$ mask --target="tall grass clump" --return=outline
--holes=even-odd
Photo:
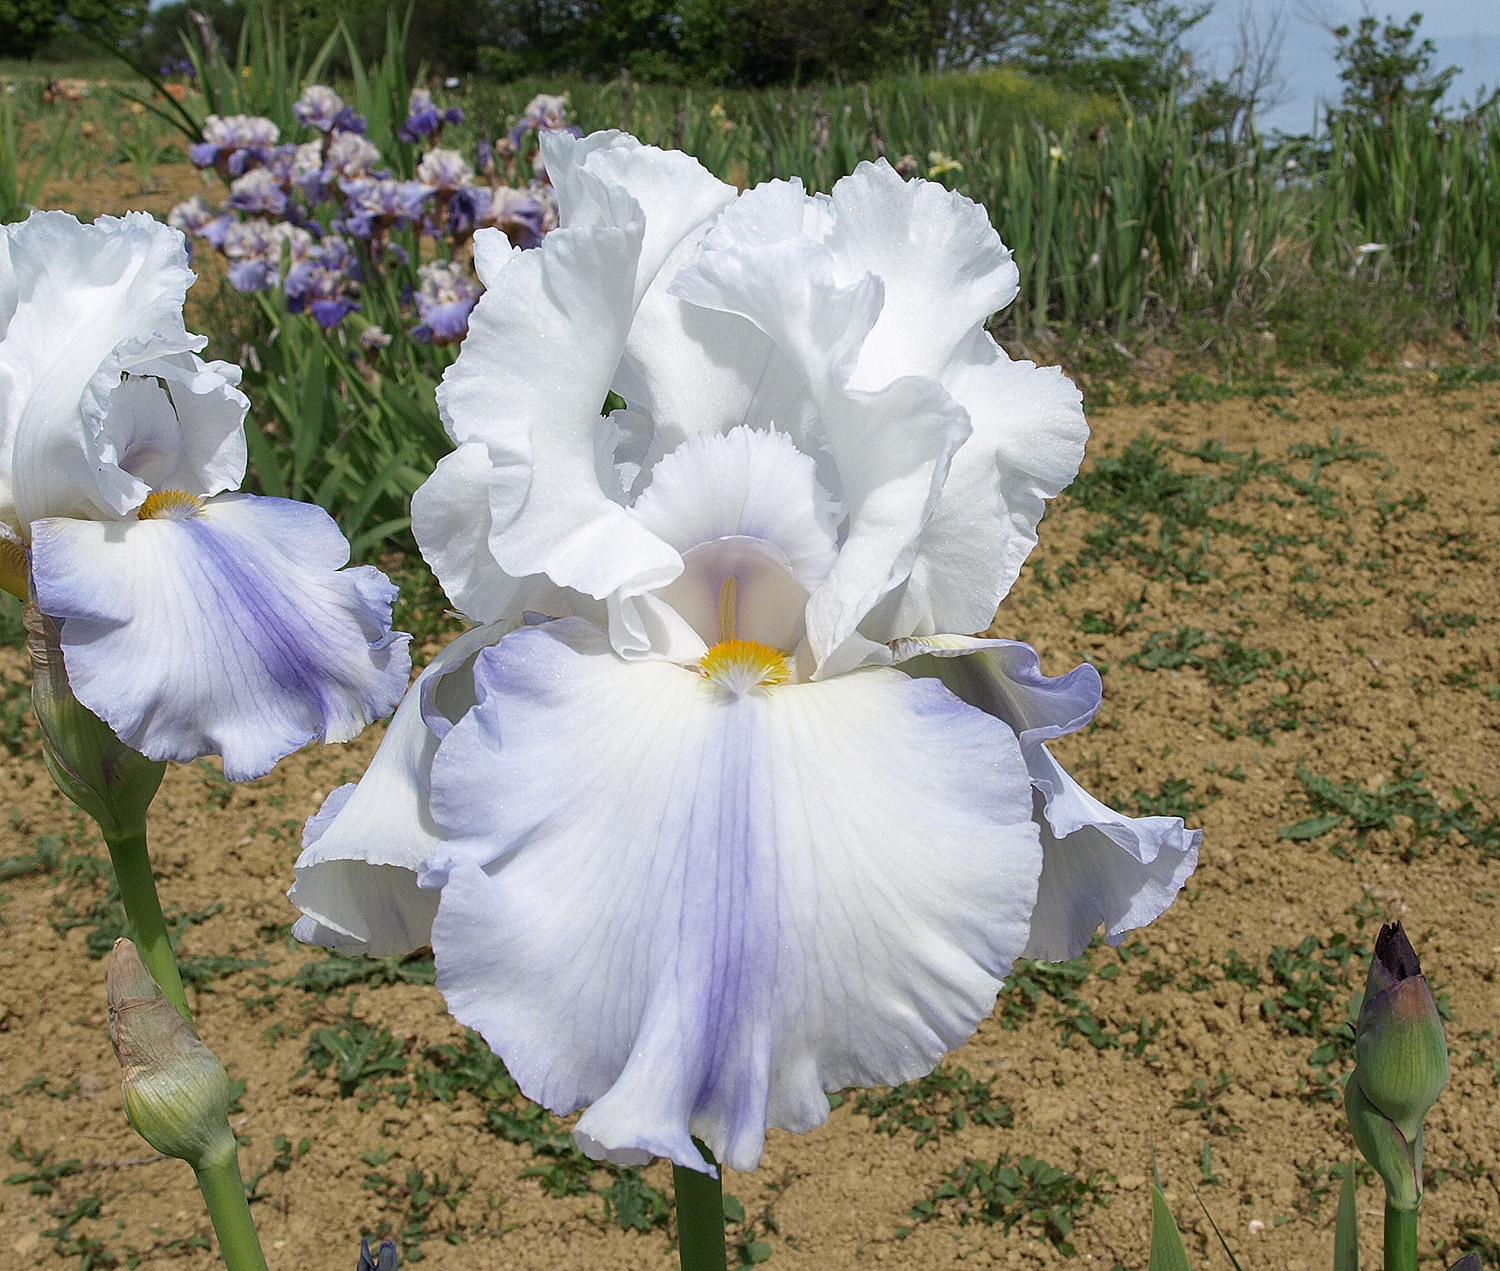
[[[1152,109],[1065,90],[995,67],[971,74],[912,72],[879,80],[748,91],[560,79],[468,83],[452,91],[441,146],[462,151],[496,196],[553,196],[511,141],[535,121],[539,93],[566,93],[567,110],[585,132],[613,126],[694,155],[719,177],[742,188],[780,177],[824,193],[862,161],[886,158],[905,174],[935,180],[985,205],[1020,267],[1020,295],[997,321],[997,335],[1027,344],[1066,332],[1137,338],[1178,329],[1207,336],[1227,357],[1268,328],[1286,331],[1285,347],[1348,363],[1362,360],[1373,341],[1365,332],[1423,314],[1480,342],[1500,328],[1500,105],[1493,101],[1458,119],[1434,118],[1429,109],[1337,113],[1322,139],[1270,144],[1250,129],[1208,128],[1194,106],[1169,93]],[[217,353],[243,363],[254,408],[249,441],[254,480],[264,493],[317,501],[333,515],[362,555],[409,536],[409,497],[448,449],[433,394],[463,332],[427,343],[413,326],[413,300],[434,262],[468,275],[468,229],[442,229],[451,205],[438,193],[413,220],[390,220],[374,237],[352,242],[359,259],[352,311],[329,327],[288,306],[285,267],[252,295],[222,290]],[[368,65],[341,25],[316,51],[292,46],[272,7],[251,2],[233,48],[204,26],[187,44],[192,90],[172,92],[143,65],[141,103],[201,144],[207,116],[259,116],[280,126],[282,143],[309,135],[292,108],[307,85],[327,81],[336,58],[350,69],[336,87],[360,116],[392,179],[412,179],[425,152],[403,124],[425,70],[408,68],[405,23],[389,14],[384,56]],[[36,186],[37,157],[21,162],[22,132],[7,113],[0,122],[0,203]],[[328,202],[305,210],[335,229],[346,212]]]

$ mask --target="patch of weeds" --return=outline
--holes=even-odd
[[[462,1047],[447,1045],[429,1047],[423,1054],[424,1065],[415,1073],[416,1088],[446,1102],[465,1090],[472,1093],[486,1105],[488,1129],[510,1143],[530,1148],[536,1163],[523,1171],[521,1177],[535,1177],[553,1197],[590,1194],[595,1170],[618,1173],[616,1167],[593,1162],[580,1151],[567,1128],[547,1110],[525,1099],[499,1057],[491,1053],[479,1034],[469,1031]]]
[[[1076,1224],[1099,1206],[1108,1204],[1109,1195],[1104,1188],[1110,1176],[1102,1172],[1094,1172],[1086,1179],[1034,1157],[1022,1157],[1014,1161],[1004,1154],[993,1165],[972,1159],[947,1174],[928,1199],[916,1202],[909,1214],[912,1220],[926,1222],[954,1210],[961,1226],[977,1221],[1001,1226],[1007,1234],[1017,1226],[1071,1258],[1076,1252],[1068,1238]]]
[[[1468,1030],[1461,1035],[1473,1045],[1466,1062],[1467,1066],[1487,1069],[1493,1086],[1500,1086],[1500,1059],[1494,1054],[1495,1046],[1495,1036],[1492,1030],[1486,1029],[1482,1031]]]
[[[200,781],[205,789],[205,807],[223,810],[227,808],[234,794],[234,783],[225,778],[220,770],[216,768],[205,759],[201,758],[194,761],[194,766],[198,771]]]
[[[9,1148],[10,1159],[27,1167],[23,1170],[12,1173],[4,1179],[4,1183],[11,1186],[28,1185],[28,1192],[32,1195],[51,1195],[58,1180],[82,1173],[81,1160],[73,1159],[48,1164],[47,1159],[53,1153],[51,1148],[28,1152],[17,1137]]]
[[[1137,816],[1179,817],[1186,821],[1214,800],[1196,795],[1192,783],[1184,778],[1170,776],[1160,784],[1156,793],[1152,794],[1138,787],[1128,796],[1115,795],[1110,801],[1116,809]]]
[[[1280,838],[1296,841],[1311,841],[1340,830],[1353,834],[1352,843],[1363,849],[1367,835],[1374,830],[1398,831],[1403,820],[1409,823],[1410,842],[1402,848],[1402,859],[1424,856],[1427,846],[1448,842],[1455,836],[1480,851],[1483,861],[1500,854],[1500,820],[1482,815],[1471,794],[1454,789],[1457,806],[1444,806],[1424,783],[1425,771],[1404,759],[1395,759],[1394,774],[1375,790],[1368,789],[1362,779],[1341,783],[1313,774],[1299,764],[1297,771],[1309,809],[1314,815],[1277,831]],[[1333,846],[1335,854],[1347,856],[1348,839]]]
[[[393,612],[392,624],[395,629],[411,633],[414,653],[425,645],[462,631],[463,624],[435,577],[420,556],[412,555],[393,560],[382,560],[381,566],[399,589]]]
[[[1423,1173],[1424,1186],[1439,1187],[1450,1179],[1457,1178],[1463,1179],[1471,1183],[1476,1182],[1488,1176],[1489,1170],[1487,1166],[1466,1155],[1462,1162],[1455,1156],[1450,1158],[1447,1166],[1433,1166],[1429,1160],[1424,1166]]]
[[[1135,618],[1145,608],[1145,592],[1139,599],[1125,602],[1122,614],[1116,614],[1113,610],[1105,611],[1085,609],[1074,624],[1075,628],[1085,634],[1115,636],[1126,634],[1136,630],[1139,625]]]
[[[1225,519],[1218,512],[1266,466],[1255,452],[1245,456],[1209,442],[1189,452],[1142,433],[1118,456],[1099,456],[1068,489],[1070,501],[1102,518],[1088,533],[1077,563],[1083,567],[1120,561],[1151,578],[1174,578],[1193,585],[1209,581],[1222,573],[1210,543],[1213,533],[1242,534],[1247,527]],[[1180,454],[1224,471],[1185,473],[1165,461],[1170,453]],[[1156,518],[1154,537],[1147,516]]]
[[[1435,1252],[1443,1263],[1471,1253],[1477,1253],[1486,1268],[1500,1268],[1500,1242],[1486,1233],[1487,1217],[1475,1214],[1468,1214],[1459,1218],[1456,1224],[1458,1234],[1455,1240],[1442,1240],[1438,1242]]]
[[[54,1253],[61,1257],[79,1257],[79,1271],[91,1271],[95,1268],[111,1268],[119,1265],[121,1259],[98,1238],[73,1231],[76,1224],[85,1219],[99,1219],[101,1215],[101,1199],[98,1192],[76,1200],[66,1211],[53,1211],[59,1223],[56,1227],[43,1230],[41,1234],[54,1240]]]
[[[1243,1129],[1232,1121],[1232,1117],[1221,1105],[1222,1098],[1230,1090],[1230,1079],[1227,1072],[1220,1070],[1212,1086],[1204,1078],[1196,1078],[1183,1093],[1176,1106],[1180,1109],[1195,1112],[1209,1133],[1218,1136],[1240,1133]]]
[[[1375,527],[1377,531],[1382,531],[1390,525],[1404,520],[1413,513],[1425,511],[1427,504],[1427,494],[1411,491],[1404,495],[1398,500],[1389,500],[1378,494],[1374,497],[1372,505],[1375,513]]]
[[[467,1176],[461,1176],[457,1184],[444,1182],[435,1170],[430,1175],[422,1169],[408,1169],[402,1182],[377,1171],[390,1161],[383,1148],[375,1152],[364,1152],[361,1157],[372,1169],[364,1181],[363,1187],[380,1195],[384,1209],[399,1215],[399,1227],[382,1221],[373,1232],[362,1232],[367,1237],[385,1239],[393,1235],[399,1243],[402,1260],[407,1263],[420,1262],[425,1256],[421,1244],[434,1236],[441,1236],[450,1244],[463,1244],[463,1228],[452,1217],[466,1192]],[[438,1208],[440,1202],[447,1213]]]
[[[1221,1186],[1225,1181],[1223,1177],[1215,1172],[1212,1147],[1206,1139],[1202,1146],[1199,1165],[1200,1173],[1200,1180],[1204,1185]]]
[[[1332,429],[1324,443],[1295,443],[1287,448],[1290,458],[1311,460],[1307,478],[1300,478],[1283,470],[1277,472],[1280,481],[1313,506],[1321,517],[1330,518],[1336,515],[1332,503],[1334,491],[1318,483],[1322,470],[1332,464],[1342,462],[1356,462],[1384,457],[1380,452],[1343,438],[1339,429]]]
[[[378,1096],[380,1079],[405,1073],[408,1067],[404,1039],[396,1038],[384,1024],[371,1025],[350,1015],[339,1024],[315,1030],[304,1050],[304,1065],[296,1075],[301,1076],[310,1070],[321,1078],[330,1072],[343,1099],[359,1095],[363,1101]],[[405,1098],[398,1098],[398,1104],[404,1104]]]
[[[1463,631],[1476,627],[1480,621],[1477,614],[1454,611],[1442,611],[1431,608],[1429,602],[1437,596],[1436,592],[1422,592],[1414,594],[1409,604],[1407,628],[1430,638],[1445,638],[1450,631]]]
[[[38,873],[51,875],[59,870],[66,841],[60,835],[48,833],[34,837],[31,842],[31,849],[28,853],[16,855],[0,860],[0,881],[24,877]]]
[[[274,1154],[270,1166],[259,1169],[246,1185],[247,1202],[253,1204],[268,1198],[266,1194],[259,1191],[259,1183],[267,1172],[287,1173],[295,1161],[309,1152],[311,1148],[311,1139],[303,1137],[294,1148],[290,1140],[285,1135],[277,1134],[273,1141]]]
[[[1314,1072],[1311,1078],[1302,1082],[1302,1096],[1314,1102],[1337,1102],[1343,1095],[1336,1074],[1354,1055],[1354,1015],[1371,948],[1364,940],[1335,933],[1324,940],[1311,934],[1294,947],[1273,946],[1266,963],[1270,984],[1260,1007],[1263,1019],[1283,1035],[1310,1039],[1315,1045],[1307,1060]]]
[[[1465,529],[1456,533],[1440,527],[1428,533],[1427,539],[1435,545],[1443,558],[1462,563],[1473,563],[1484,562],[1487,558],[1479,549],[1471,532]]]
[[[389,984],[409,984],[429,986],[435,984],[435,968],[432,953],[419,951],[407,955],[376,958],[332,952],[323,958],[305,963],[298,970],[293,981],[298,987],[323,997],[332,991],[366,985],[374,987]]]
[[[612,1220],[623,1230],[645,1232],[668,1225],[672,1210],[671,1202],[666,1194],[643,1181],[638,1168],[623,1167],[618,1169],[613,1183],[601,1192],[606,1222]],[[728,1201],[733,1198],[725,1197],[725,1213],[728,1218]]]
[[[1329,599],[1320,591],[1308,597],[1294,588],[1289,591],[1289,607],[1303,617],[1315,620],[1323,620],[1333,617],[1354,604],[1351,599]]]
[[[1092,966],[1086,955],[1066,962],[1053,963],[1024,959],[1018,959],[1001,992],[998,1005],[1001,1027],[1014,1032],[1049,998],[1059,1004],[1076,1008],[1085,1005],[1075,990],[1086,982],[1092,973]]]
[[[758,1265],[769,1260],[772,1254],[772,1247],[764,1241],[759,1240],[755,1222],[747,1218],[744,1206],[735,1196],[726,1194],[723,1198],[723,1210],[726,1223],[730,1228],[739,1228],[727,1232],[727,1237],[736,1254],[737,1265],[741,1267]],[[771,1211],[769,1205],[765,1212],[769,1216]]]
[[[23,753],[36,743],[39,737],[32,712],[31,684],[29,680],[7,681],[0,688],[0,743],[8,754],[15,755]]]
[[[915,1136],[913,1146],[918,1149],[930,1142],[936,1142],[943,1134],[961,1132],[970,1122],[993,1127],[1007,1127],[1014,1124],[1010,1108],[993,1097],[994,1077],[982,1080],[975,1079],[962,1067],[950,1070],[940,1067],[924,1078],[882,1091],[862,1090],[855,1095],[854,1111],[871,1118],[876,1132],[894,1136],[902,1130],[911,1130]]]

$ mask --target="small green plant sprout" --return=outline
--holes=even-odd
[[[1356,1028],[1356,1067],[1346,1087],[1345,1110],[1356,1145],[1380,1176],[1386,1189],[1384,1247],[1386,1271],[1417,1271],[1417,1217],[1422,1195],[1422,1122],[1448,1080],[1449,1063],[1441,1019],[1413,948],[1399,922],[1381,927]]]

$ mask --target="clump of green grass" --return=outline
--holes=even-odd
[[[940,1067],[921,1079],[892,1088],[858,1091],[854,1098],[854,1111],[873,1120],[875,1132],[895,1136],[904,1130],[914,1134],[914,1149],[939,1140],[943,1134],[958,1133],[971,1124],[1005,1128],[1014,1123],[1009,1106],[993,1097],[994,1076],[983,1080],[972,1077],[966,1069]]]
[[[1371,791],[1362,779],[1338,783],[1311,772],[1299,764],[1297,772],[1303,788],[1302,797],[1313,815],[1277,831],[1281,838],[1294,841],[1311,841],[1342,830],[1346,835],[1329,850],[1347,857],[1351,845],[1363,850],[1368,834],[1379,829],[1398,833],[1404,820],[1409,838],[1400,851],[1404,859],[1422,856],[1426,851],[1455,837],[1479,851],[1484,862],[1500,854],[1500,820],[1485,816],[1476,805],[1474,793],[1454,789],[1457,806],[1445,806],[1425,784],[1425,771],[1406,760],[1397,758],[1392,776]]]
[[[910,1212],[910,1218],[924,1223],[940,1216],[947,1207],[942,1202],[954,1201],[960,1226],[976,1222],[1001,1226],[1007,1234],[1019,1225],[1070,1258],[1076,1251],[1069,1238],[1076,1224],[1110,1199],[1105,1187],[1111,1176],[1099,1170],[1085,1178],[1036,1158],[1024,1156],[1014,1160],[1004,1154],[992,1164],[972,1159],[946,1175],[928,1198],[917,1202]],[[898,1235],[905,1235],[908,1229],[898,1229]]]
[[[335,951],[323,958],[303,963],[292,980],[297,987],[324,997],[330,992],[357,986],[376,986],[391,984],[433,985],[435,981],[435,966],[431,952],[418,951],[405,955],[377,958],[347,955]]]

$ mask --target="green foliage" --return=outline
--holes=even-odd
[[[43,185],[57,170],[61,152],[66,142],[71,118],[65,118],[57,127],[51,145],[28,143],[10,95],[0,92],[0,225],[24,220],[34,208]],[[12,642],[15,623],[12,611],[19,603],[6,594],[5,643]],[[5,30],[5,8],[13,0],[0,0],[0,32]],[[30,0],[19,0],[24,5]]]
[[[411,954],[376,958],[331,952],[325,958],[304,963],[298,970],[293,981],[298,987],[322,997],[333,991],[358,986],[375,986],[398,983],[424,985],[435,984],[435,968],[431,953],[416,952]]]
[[[1484,861],[1500,853],[1500,820],[1485,816],[1475,804],[1475,795],[1454,789],[1457,806],[1445,806],[1424,783],[1425,771],[1405,760],[1396,760],[1393,777],[1383,780],[1378,788],[1370,791],[1362,778],[1338,784],[1299,766],[1297,772],[1311,816],[1279,830],[1279,837],[1296,841],[1315,840],[1341,829],[1352,833],[1354,846],[1363,848],[1367,835],[1374,830],[1404,831],[1403,857],[1421,856],[1430,847],[1457,839],[1479,850]],[[1341,840],[1332,850],[1346,853],[1349,840]]]
[[[406,1073],[405,1041],[397,1038],[384,1025],[373,1025],[351,1016],[339,1024],[318,1029],[312,1035],[304,1051],[304,1066],[299,1075],[310,1070],[320,1077],[330,1073],[337,1086],[341,1097],[368,1096],[379,1079]]]
[[[1373,15],[1365,14],[1354,29],[1345,24],[1333,29],[1337,44],[1335,57],[1341,68],[1340,78],[1345,84],[1340,105],[1343,112],[1388,123],[1397,113],[1410,110],[1432,112],[1461,69],[1453,65],[1438,71],[1432,67],[1437,45],[1429,38],[1416,40],[1423,14],[1413,13],[1404,25],[1388,17],[1383,26]]]
[[[24,1148],[20,1139],[16,1138],[8,1150],[12,1160],[25,1165],[25,1169],[11,1174],[4,1179],[5,1184],[13,1186],[27,1185],[29,1194],[39,1196],[52,1195],[58,1180],[82,1173],[81,1160],[71,1159],[48,1164],[47,1159],[53,1153],[51,1148],[33,1152]]]
[[[1009,1106],[993,1098],[994,1077],[978,1080],[961,1067],[951,1070],[941,1067],[921,1079],[892,1088],[857,1091],[853,1109],[875,1121],[875,1132],[894,1136],[904,1129],[914,1133],[914,1149],[939,1140],[944,1133],[958,1133],[971,1123],[994,1127],[1009,1127],[1013,1122]]]
[[[991,1165],[974,1159],[946,1174],[929,1198],[915,1203],[909,1217],[924,1222],[939,1216],[943,1201],[955,1201],[959,1225],[977,1221],[991,1225],[1000,1224],[1007,1233],[1019,1224],[1055,1247],[1062,1255],[1072,1257],[1076,1251],[1068,1239],[1075,1224],[1109,1199],[1104,1187],[1110,1176],[1097,1171],[1085,1179],[1040,1159],[1024,1156],[1014,1161],[1004,1154]]]
[[[1136,816],[1177,817],[1187,820],[1208,805],[1211,800],[1195,795],[1192,784],[1184,778],[1169,777],[1160,784],[1157,794],[1152,795],[1137,786],[1128,799],[1118,796],[1110,801],[1119,809],[1126,810]]]
[[[1148,1271],[1192,1271],[1180,1233],[1165,1197],[1158,1183],[1153,1183],[1151,1190],[1152,1200],[1152,1219]]]

